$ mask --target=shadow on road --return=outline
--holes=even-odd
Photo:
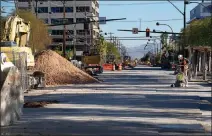
[[[140,71],[145,70],[151,71],[150,70],[152,71],[159,70],[164,70],[159,67],[135,67],[131,69],[128,70],[142,70]]]
[[[84,120],[78,121],[67,119],[65,120],[61,118],[62,119],[43,119],[46,121],[44,121],[37,126],[36,126],[36,122],[33,126],[32,124],[28,122],[24,124],[22,124],[24,128],[24,126],[28,126],[28,129],[24,129],[24,131],[18,131],[14,128],[17,126],[12,127],[15,129],[10,130],[10,134],[14,133],[18,133],[22,134],[21,136],[29,134],[33,136],[48,136],[46,135],[57,136],[57,135],[66,136],[74,135],[81,136],[85,136],[89,135],[96,136],[139,136],[143,135],[148,136],[160,136],[164,135],[185,136],[210,136],[210,134],[208,133],[204,133],[204,130],[203,130],[201,125],[197,124],[190,124],[186,125],[178,124],[173,124],[169,125],[148,123],[144,122],[138,122],[116,121],[91,121],[93,120],[87,121],[82,121]],[[180,128],[180,126],[183,127],[187,127],[187,129]],[[36,127],[38,129],[32,129]],[[2,131],[2,132],[6,131],[6,129]],[[58,126],[60,127],[55,127]],[[49,129],[44,129],[47,128]],[[41,130],[43,131],[38,131]]]
[[[149,70],[156,71],[156,72],[161,70],[157,68],[141,67],[136,67],[131,71],[135,70],[130,76],[125,73],[111,75],[111,73],[102,75],[99,77],[105,81],[101,84],[77,85],[70,85],[51,88],[46,88],[46,90],[54,90],[52,93],[39,95],[40,96],[25,96],[25,102],[47,100],[55,100],[59,101],[59,104],[53,104],[46,107],[37,109],[25,108],[23,117],[14,126],[4,127],[1,131],[10,135],[15,134],[35,136],[56,135],[71,135],[114,136],[158,136],[167,135],[182,136],[210,136],[212,133],[206,133],[202,126],[194,120],[210,120],[210,117],[202,116],[200,110],[211,111],[211,104],[206,102],[202,103],[202,100],[208,100],[208,97],[204,97],[175,94],[165,94],[166,91],[171,92],[169,85],[174,82],[174,78],[170,76],[160,75],[155,75],[149,72],[149,75],[142,73],[137,74],[135,71],[145,71]],[[197,92],[198,90],[179,90],[179,92],[187,91],[188,92]],[[165,93],[157,94],[158,91],[164,92]],[[57,89],[63,90],[63,93],[58,90]],[[151,94],[147,92],[151,90]]]

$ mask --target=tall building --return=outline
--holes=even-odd
[[[99,36],[99,24],[100,23],[96,22],[94,23],[90,23],[89,26],[87,33],[85,33],[84,27],[84,23],[73,25],[66,25],[66,32],[67,36],[66,39],[66,43],[67,49],[73,49],[75,43],[76,52],[76,56],[77,55],[79,59],[83,51],[87,51],[93,46],[97,43],[95,38]],[[20,9],[25,9],[30,10],[34,13],[35,13],[37,17],[45,21],[46,24],[56,24],[63,23],[64,16],[63,9],[64,5],[63,4],[63,0],[59,1],[43,0],[32,0],[30,3],[29,0],[18,0],[16,4],[16,8],[17,7]],[[65,1],[65,21],[68,22],[84,22],[85,18],[90,18],[90,20],[98,20],[99,16],[99,4],[97,0],[77,1],[78,0],[67,1],[69,0]],[[53,26],[49,27],[49,31],[52,38],[52,45],[50,46],[54,46],[63,44],[63,33],[64,27],[65,26],[62,25],[58,26]]]
[[[194,8],[190,11],[190,21],[187,22],[188,24],[195,20],[202,19],[206,17],[210,17],[211,16],[212,6],[210,2],[208,3],[203,3],[199,4]]]

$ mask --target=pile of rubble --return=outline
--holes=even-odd
[[[51,50],[46,50],[36,55],[35,60],[35,70],[38,70],[44,72],[45,74],[46,85],[54,86],[55,85],[76,84],[85,84],[99,82],[99,81],[86,73],[73,65],[72,63],[55,52]]]
[[[46,106],[48,104],[52,104],[59,103],[59,101],[55,100],[51,101],[42,101],[32,102],[28,102],[24,103],[23,107],[26,108],[38,108]]]

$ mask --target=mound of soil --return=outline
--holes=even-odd
[[[32,102],[28,102],[24,103],[23,107],[26,108],[38,108],[46,106],[48,104],[60,103],[58,101],[54,100],[52,101],[44,101]]]
[[[35,60],[35,66],[34,70],[36,70],[44,72],[45,74],[46,85],[48,86],[56,85],[75,84],[83,84],[99,82],[99,81],[86,73],[73,65],[71,62],[61,56],[57,53],[51,50],[46,50],[36,55]]]

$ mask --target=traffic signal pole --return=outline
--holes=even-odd
[[[170,32],[168,32],[164,31],[166,32],[159,31],[161,32],[153,31],[149,31],[150,33],[154,33],[167,34],[181,34],[183,33]],[[132,30],[131,30],[117,29],[119,30],[117,31],[123,31],[132,32]],[[140,32],[145,32],[146,34],[146,31],[137,31]]]
[[[186,28],[186,1],[188,0],[184,0],[184,9],[183,14],[184,20],[183,18],[184,23],[184,27],[183,38],[184,38],[182,47],[183,61],[183,66],[184,64],[185,52],[186,40],[185,42],[186,36],[185,32]]]

